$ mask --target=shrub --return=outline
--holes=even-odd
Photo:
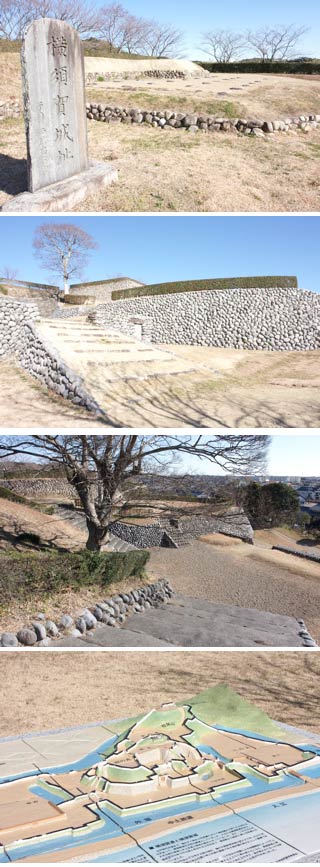
[[[149,558],[149,552],[144,550],[137,550],[124,553],[108,552],[104,553],[84,551],[73,553],[26,553],[16,552],[0,555],[0,594],[1,604],[5,605],[15,600],[23,602],[30,599],[31,595],[49,594],[62,590],[71,589],[76,590],[84,586],[95,586],[104,588],[114,581],[119,581],[130,576],[135,577],[142,575],[145,566]]]
[[[132,288],[124,290],[114,290],[112,293],[112,300],[153,295],[171,294],[183,292],[214,290],[223,290],[233,288],[294,288],[298,288],[298,282],[295,276],[254,276],[252,277],[218,278],[202,280],[185,281],[181,281],[158,284],[153,284],[139,288]]]
[[[320,74],[320,62],[316,60],[314,61],[262,61],[253,59],[249,60],[226,63],[194,61],[201,67],[212,73],[218,72],[242,73],[253,73],[257,74],[261,73],[284,74]]]

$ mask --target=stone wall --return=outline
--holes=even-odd
[[[59,356],[55,349],[38,334],[35,325],[40,316],[37,307],[32,301],[23,303],[9,299],[0,299],[0,358],[7,358],[14,357],[21,366],[44,385],[60,396],[69,400],[76,404],[94,412],[100,412],[99,407],[82,386],[81,380],[67,366]]]
[[[272,546],[272,550],[276,550],[285,553],[304,559],[310,560],[314,562],[320,563],[320,554],[313,553],[306,551],[300,551],[283,546]]]
[[[320,347],[320,295],[297,289],[241,289],[217,291],[190,292],[158,296],[150,296],[116,301],[109,305],[99,305],[92,315],[95,324],[126,333],[133,316],[138,316],[147,321],[151,341],[157,343],[170,343],[276,351],[295,350],[313,350]]]
[[[32,499],[38,496],[61,496],[75,499],[76,495],[75,489],[64,479],[44,478],[34,478],[30,479],[10,479],[12,480],[0,479],[1,486],[19,495]]]
[[[91,283],[71,284],[69,293],[78,296],[91,296],[96,299],[104,300],[108,302],[112,300],[112,291],[119,289],[127,289],[145,286],[144,284],[127,277],[122,278]]]
[[[167,532],[157,523],[146,525],[127,524],[122,522],[112,522],[109,528],[112,533],[122,539],[122,540],[134,545],[138,548],[161,547],[164,540],[165,547],[169,547],[169,537]],[[173,542],[172,543],[172,547],[176,547]],[[163,540],[164,535],[166,538]]]
[[[192,61],[184,59],[160,58],[153,57],[143,58],[130,58],[130,59],[114,57],[85,56],[85,75],[87,84],[104,81],[158,79],[183,79],[194,78],[201,79],[210,77],[210,73],[205,69]]]
[[[178,112],[170,109],[166,110],[131,108],[127,108],[92,102],[86,104],[87,119],[96,120],[109,123],[111,121],[115,122],[144,124],[161,129],[174,129],[181,128],[187,131],[196,132],[200,130],[210,132],[226,131],[248,135],[254,135],[262,137],[277,132],[287,132],[300,130],[307,131],[311,129],[320,127],[320,114],[307,112],[298,116],[292,116],[281,119],[268,120],[261,118],[250,119],[238,118],[231,119],[227,117],[209,115],[204,112]]]
[[[252,545],[253,543],[254,532],[249,520],[243,512],[230,512],[230,513],[220,517],[195,515],[189,517],[185,517],[180,521],[178,521],[180,532],[181,530],[182,542],[185,534],[195,538],[199,536],[214,533],[218,533],[240,539]]]
[[[162,546],[169,547],[178,547],[179,543],[183,544],[186,537],[190,540],[203,534],[212,533],[219,533],[241,539],[246,542],[252,544],[254,532],[249,520],[242,510],[237,510],[220,517],[200,515],[200,514],[177,518],[178,532],[170,526],[170,522],[166,520],[148,525],[127,524],[122,522],[113,522],[110,526],[110,531],[125,541],[133,544],[138,548],[158,547]]]

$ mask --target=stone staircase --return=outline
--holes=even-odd
[[[87,648],[91,646],[102,647],[147,647],[156,646],[179,647],[249,647],[299,647],[314,646],[314,642],[309,635],[304,624],[292,617],[251,609],[209,602],[208,600],[180,595],[174,595],[166,604],[153,607],[140,613],[134,613],[126,619],[122,626],[116,627],[99,624],[97,628],[87,631],[85,635],[80,637],[66,636],[54,642],[52,646],[77,647]]]
[[[90,323],[86,312],[72,317],[42,318],[37,327],[43,338],[48,340],[56,349],[67,365],[82,378],[84,387],[104,411],[110,415],[110,407],[116,403],[118,407],[126,407],[130,404],[137,404],[141,410],[141,399],[145,397],[147,387],[149,401],[157,401],[161,388],[169,389],[171,385],[171,378],[200,371],[201,366],[188,363],[173,352],[155,345],[140,341],[133,336],[121,334]]]
[[[168,534],[177,547],[180,547],[186,545],[190,545],[194,541],[194,537],[191,533],[184,531],[181,527],[177,527],[171,526],[170,522],[160,522],[161,526],[164,531]]]
[[[86,533],[87,531],[86,519],[83,513],[70,507],[59,505],[55,507],[55,513],[65,520],[69,521],[79,529]],[[119,553],[124,553],[131,550],[137,550],[135,546],[121,539],[114,534],[110,532],[108,541],[103,548],[104,551],[113,551]]]

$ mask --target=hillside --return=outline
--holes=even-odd
[[[31,506],[16,502],[12,502],[6,499],[0,498],[0,556],[2,551],[19,550],[23,551],[31,547],[27,540],[19,539],[22,534],[34,534],[39,537],[39,543],[34,550],[44,549],[53,549],[62,548],[66,550],[76,550],[84,546],[84,535],[68,521],[63,520],[56,515],[46,514]]]

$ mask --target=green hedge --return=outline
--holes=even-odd
[[[5,605],[13,601],[29,601],[32,595],[49,594],[62,590],[71,589],[76,590],[84,586],[95,586],[104,588],[114,581],[120,581],[128,577],[138,577],[143,574],[144,568],[150,556],[148,551],[141,550],[122,553],[94,553],[87,551],[72,553],[13,553],[0,555],[0,595],[1,605]]]
[[[6,286],[0,285],[0,294],[7,296],[8,294],[8,288]]]
[[[170,294],[184,292],[212,290],[223,290],[233,288],[275,288],[298,288],[298,282],[296,276],[278,276],[260,277],[251,277],[219,278],[194,281],[179,281],[170,283],[154,284],[138,288],[133,288],[125,290],[114,290],[112,293],[112,300],[115,300],[152,295]]]
[[[320,74],[320,61],[266,61],[262,63],[260,60],[250,60],[226,63],[194,61],[201,67],[212,73],[228,72],[233,73],[248,73],[299,74]]]

